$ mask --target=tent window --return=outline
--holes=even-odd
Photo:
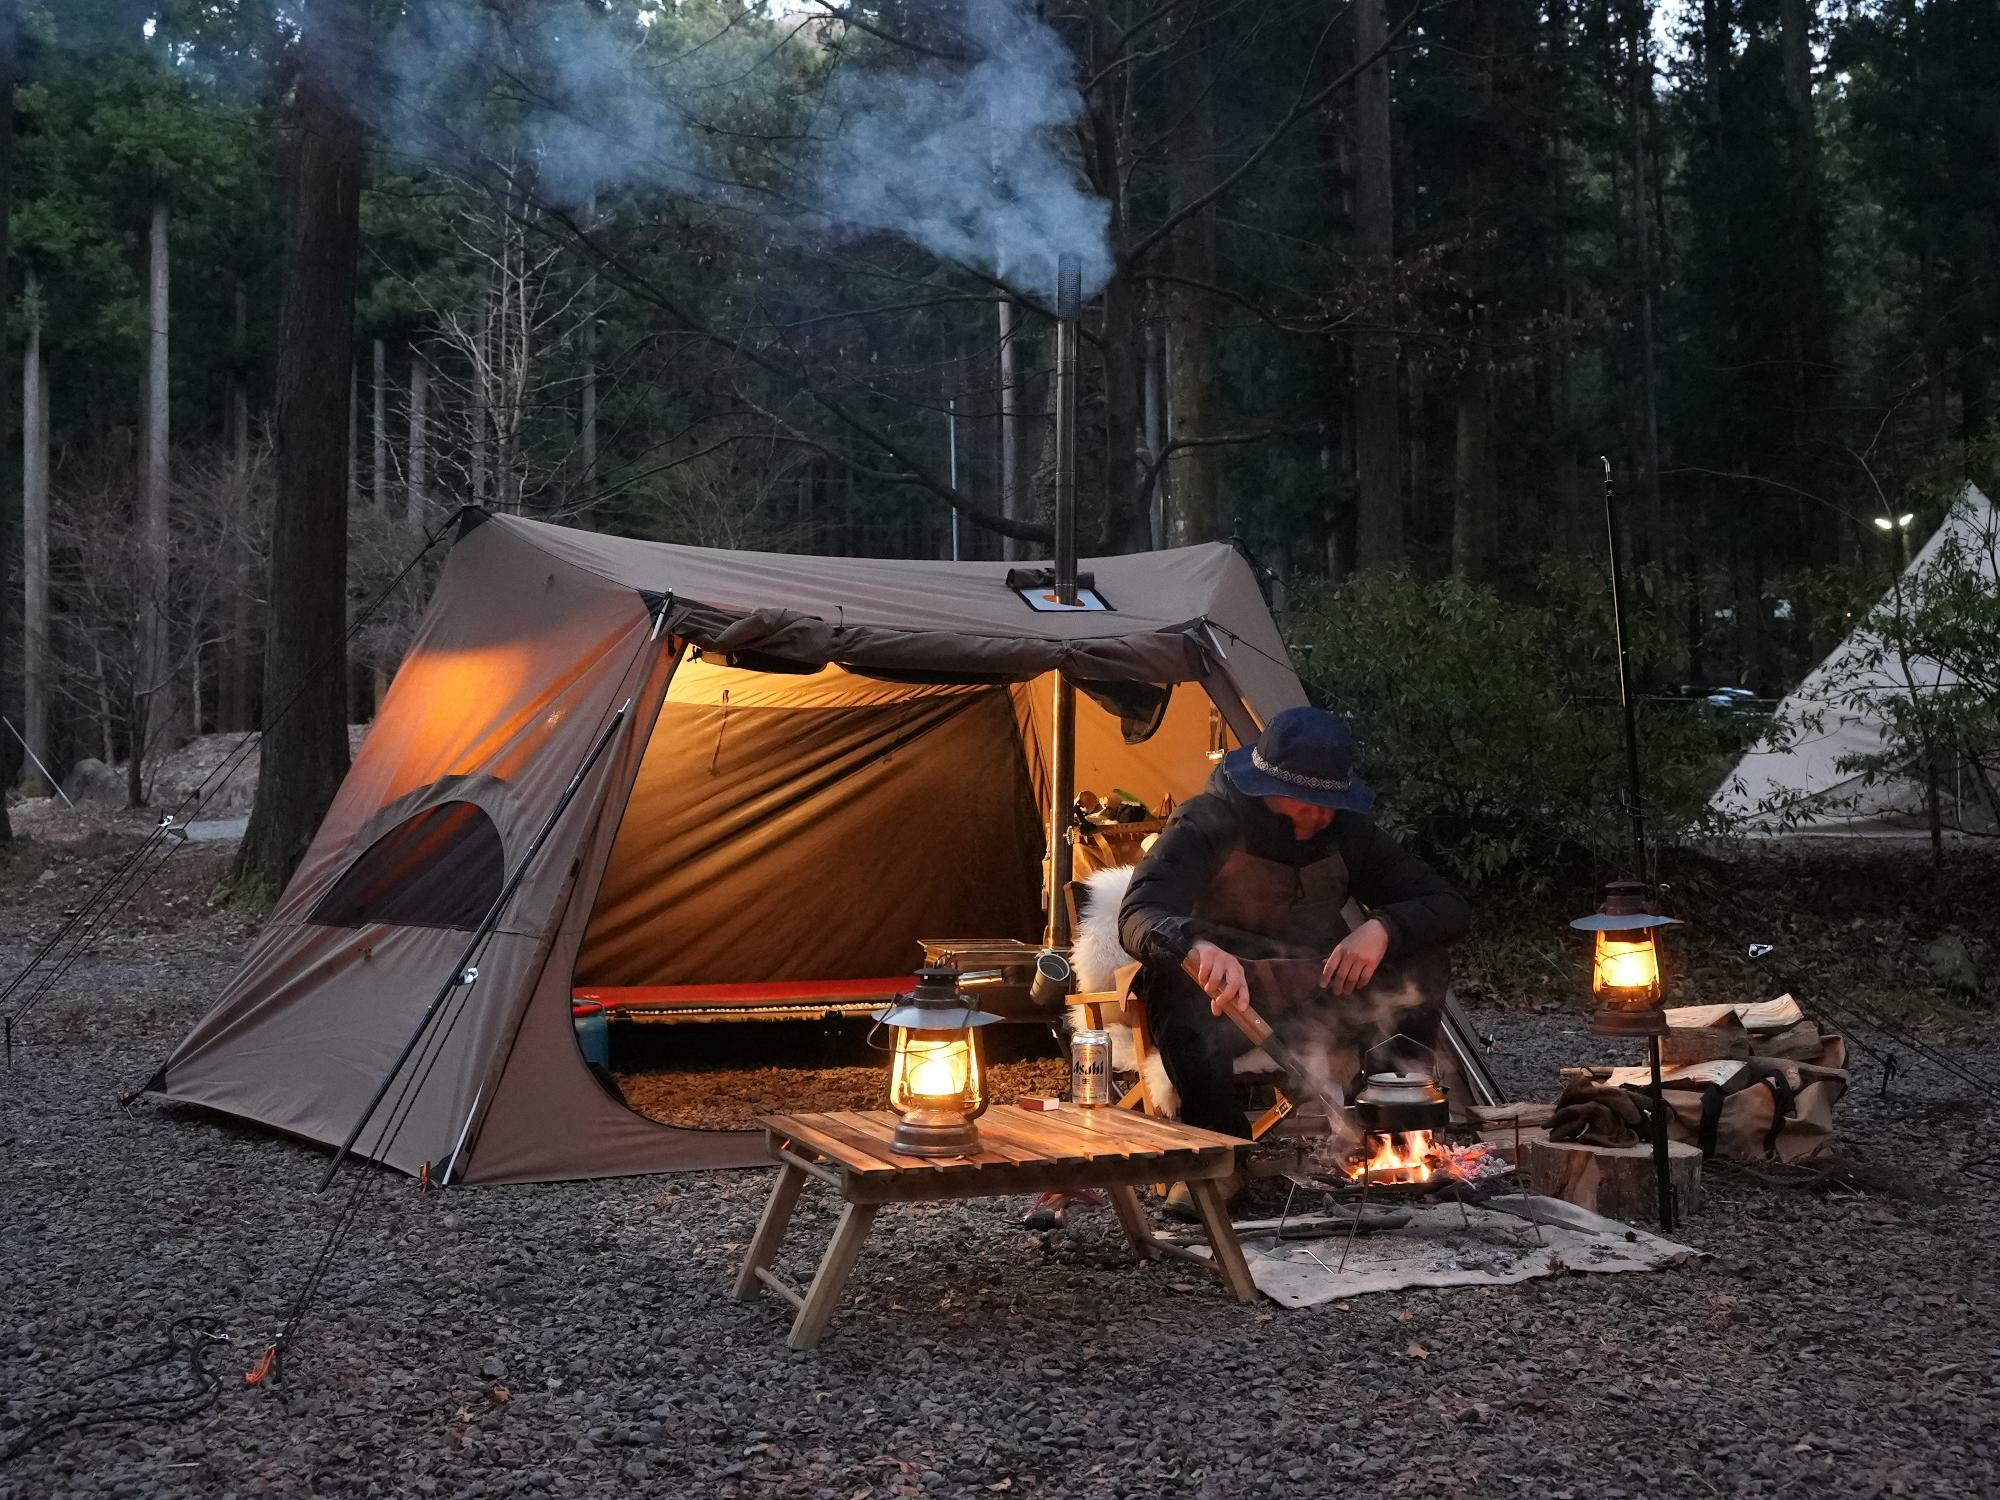
[[[488,814],[473,802],[451,801],[418,812],[379,839],[351,865],[313,910],[309,920],[320,925],[350,927],[377,924],[474,930],[499,896],[504,878],[504,854],[500,834]]]

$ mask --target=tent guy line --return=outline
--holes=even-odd
[[[476,962],[499,917],[571,803],[629,717],[634,701],[628,697],[612,714],[470,942],[348,1136],[331,1161],[316,1191],[328,1188],[400,1073],[425,1039],[442,1008],[456,999],[449,1019],[419,1067],[410,1067],[395,1101],[384,1116],[375,1141],[373,1156],[380,1160],[393,1146],[464,1010],[463,1001],[479,978]],[[359,1173],[280,1331],[257,1368],[247,1378],[256,1383],[281,1376],[283,1353],[303,1324],[330,1264],[355,1224],[371,1174]],[[446,1169],[447,1182],[474,1117],[469,1113]],[[658,642],[657,627],[647,643]],[[664,600],[657,613],[664,619]]]
[[[305,692],[311,673],[259,728],[247,731],[227,755],[157,824],[145,841],[110,874],[0,991],[0,1004],[12,996],[50,957],[82,923],[85,927],[56,965],[4,1020],[5,1057],[11,1067],[15,1026],[67,973],[88,950],[97,933],[144,889],[185,839],[185,825],[195,821],[247,760],[249,751],[259,745],[266,730],[289,713]],[[345,648],[422,561],[458,525],[458,513],[427,536],[424,544],[356,616],[337,648],[344,656]],[[180,831],[182,836],[110,906],[122,883],[170,833]],[[121,1102],[129,1102],[137,1091],[121,1096]],[[330,654],[315,667],[330,665]]]

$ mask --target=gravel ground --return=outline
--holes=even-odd
[[[339,1204],[312,1195],[323,1154],[192,1111],[117,1103],[216,991],[238,949],[206,938],[123,935],[82,965],[36,1017],[0,1095],[0,1448],[72,1378],[138,1357],[182,1314],[210,1317],[231,1339],[212,1360],[225,1382],[214,1405],[193,1419],[59,1435],[0,1468],[0,1496],[695,1495],[850,1499],[890,1495],[1323,1496],[1329,1491],[1436,1496],[1965,1495],[2000,1491],[1992,1439],[2000,1420],[2000,1207],[1991,1190],[1948,1169],[1997,1118],[1935,1072],[1909,1075],[1885,1105],[1865,1062],[1843,1116],[1856,1158],[1894,1191],[1807,1191],[1712,1175],[1707,1209],[1683,1231],[1710,1259],[1663,1275],[1560,1278],[1493,1290],[1393,1293],[1301,1313],[1235,1305],[1193,1267],[1132,1263],[1107,1212],[1074,1211],[1071,1230],[1043,1240],[1021,1229],[1019,1200],[889,1210],[861,1260],[848,1302],[818,1351],[788,1353],[777,1308],[734,1303],[728,1286],[770,1181],[762,1171],[419,1195],[409,1180],[374,1173],[353,1233],[277,1387],[246,1390],[241,1381],[297,1291]],[[1577,1017],[1497,1017],[1500,1071],[1520,1090],[1552,1095],[1554,1066],[1592,1057]],[[834,1219],[824,1196],[807,1197],[784,1268],[806,1277]],[[2000,1077],[2000,1048],[1958,1054]],[[0,974],[23,955],[0,942]]]

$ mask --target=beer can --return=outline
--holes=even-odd
[[[1103,1030],[1079,1030],[1072,1035],[1070,1046],[1072,1068],[1071,1103],[1085,1107],[1102,1107],[1112,1104],[1112,1054],[1110,1033]]]

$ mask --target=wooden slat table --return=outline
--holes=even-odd
[[[885,1204],[1018,1195],[1093,1187],[1105,1188],[1124,1231],[1142,1258],[1175,1250],[1152,1237],[1133,1188],[1162,1180],[1187,1182],[1211,1243],[1211,1263],[1239,1301],[1250,1302],[1255,1291],[1217,1184],[1234,1172],[1239,1139],[1114,1108],[1083,1109],[1066,1104],[1056,1111],[1027,1111],[1011,1105],[996,1106],[978,1119],[981,1151],[970,1157],[922,1158],[895,1154],[890,1145],[897,1117],[887,1110],[784,1114],[759,1117],[780,1172],[735,1285],[737,1299],[752,1302],[767,1288],[796,1310],[787,1344],[801,1350],[819,1342],[880,1207]],[[847,1204],[810,1287],[801,1294],[772,1270],[803,1187],[809,1177],[836,1189]]]

